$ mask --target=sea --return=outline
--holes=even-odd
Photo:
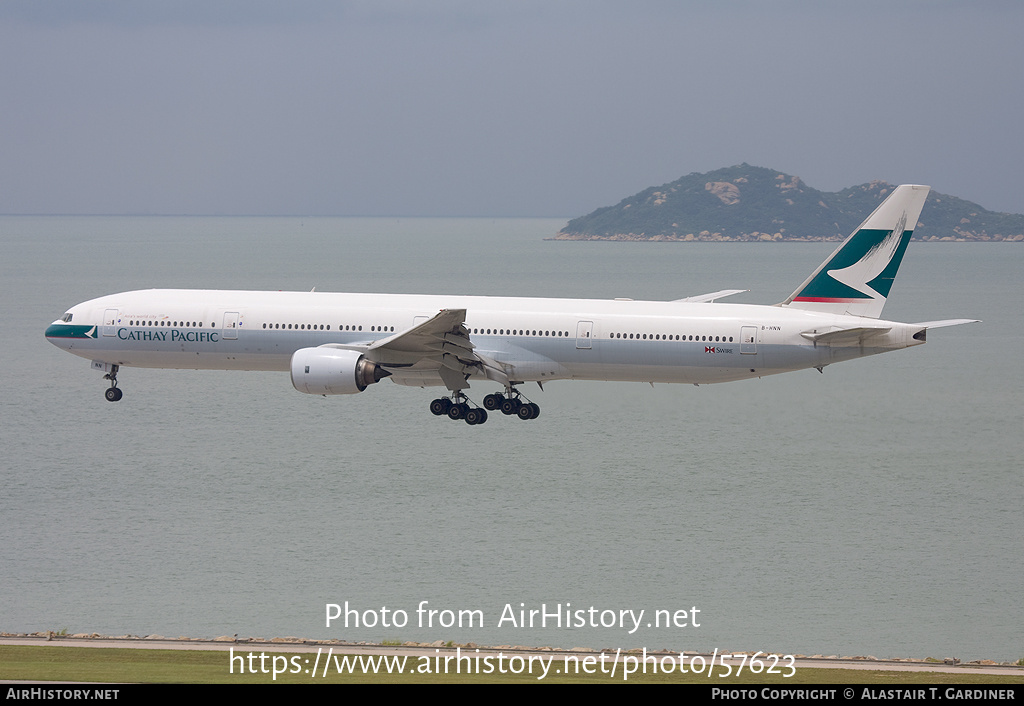
[[[215,638],[223,636],[670,650],[1011,660],[1024,657],[1020,601],[1024,584],[1024,391],[1021,293],[1024,245],[1003,243],[912,243],[883,315],[901,322],[973,317],[984,322],[929,331],[927,345],[809,371],[712,386],[564,381],[523,389],[543,410],[536,421],[496,416],[476,428],[428,413],[437,389],[404,388],[384,381],[357,395],[328,398],[298,394],[285,373],[121,369],[122,402],[106,403],[101,372],[45,342],[44,328],[77,302],[120,291],[161,287],[645,299],[668,300],[729,288],[750,289],[728,301],[771,304],[784,300],[835,247],[828,243],[646,243],[550,241],[565,219],[77,216],[0,216],[0,308],[3,324],[0,525],[0,631]],[[479,399],[496,386],[474,382],[469,396]]]

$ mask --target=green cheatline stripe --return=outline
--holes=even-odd
[[[56,324],[52,324],[46,329],[45,336],[48,338],[76,338],[81,339],[97,337],[96,326],[86,325]]]

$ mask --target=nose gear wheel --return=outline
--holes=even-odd
[[[105,399],[110,402],[116,402],[121,400],[123,395],[123,391],[117,387],[117,374],[119,367],[118,365],[111,365],[111,371],[103,376],[103,379],[110,380],[110,385],[104,392]]]

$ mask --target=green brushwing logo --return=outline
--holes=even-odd
[[[905,211],[893,230],[861,229],[852,237],[799,293],[793,301],[815,301],[824,302],[884,299],[888,296],[913,231],[904,230],[907,217]]]

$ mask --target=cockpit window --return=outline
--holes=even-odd
[[[72,320],[73,314],[69,312],[63,316],[61,320],[66,323],[70,323]]]

